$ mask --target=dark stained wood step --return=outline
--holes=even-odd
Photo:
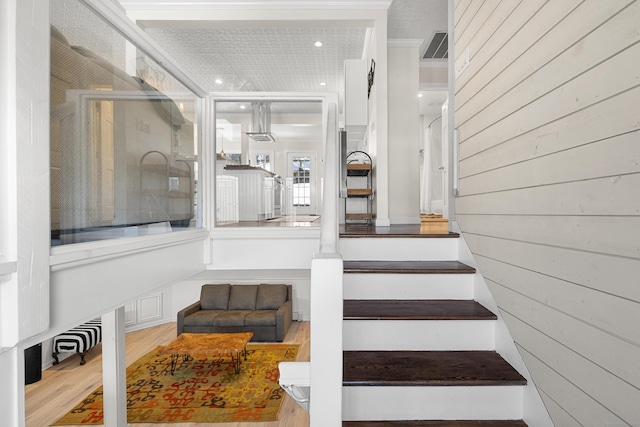
[[[429,427],[527,427],[527,424],[521,420],[401,420],[399,421],[343,421],[342,427]]]
[[[343,386],[500,386],[525,385],[527,380],[497,353],[493,351],[344,351],[343,356]]]
[[[352,260],[343,262],[344,273],[367,273],[408,274],[474,274],[476,269],[458,261],[368,261]]]
[[[388,227],[378,227],[368,224],[341,224],[339,230],[340,238],[459,238],[459,234],[452,232],[441,234],[434,234],[422,232],[420,224],[406,224],[392,225]]]
[[[349,320],[496,320],[497,316],[476,301],[470,300],[345,300],[343,304],[343,318]]]

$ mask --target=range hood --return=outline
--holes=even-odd
[[[261,101],[259,102],[252,102],[252,119],[251,132],[247,132],[247,135],[256,142],[275,142],[275,138],[271,132],[271,121],[270,102],[266,101]]]

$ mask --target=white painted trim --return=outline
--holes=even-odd
[[[103,399],[104,427],[118,427],[127,425],[126,382],[125,332],[124,306],[102,316],[102,358],[103,380]]]
[[[444,91],[448,90],[448,84],[446,83],[420,83],[419,90],[420,91],[436,91],[434,90],[440,91],[444,90]]]
[[[375,387],[343,386],[343,420],[416,419],[463,420],[484,419],[499,419],[506,420],[521,419],[523,414],[523,386],[461,386],[399,387],[393,386]],[[395,402],[392,407],[388,402]],[[366,405],[360,404],[367,401]]]
[[[389,227],[391,224],[391,222],[389,218],[385,218],[379,219],[377,218],[375,221],[375,226],[378,227]]]
[[[367,60],[367,53],[369,50],[372,38],[373,29],[369,27],[366,30],[365,36],[365,40],[363,44],[363,49],[361,57],[361,59]]]
[[[400,217],[390,218],[390,223],[393,224],[420,224],[421,222],[421,218],[419,217],[419,213],[417,213],[415,217]]]
[[[449,64],[448,63],[448,59],[430,59],[422,58],[424,59],[420,59],[419,64],[420,68],[448,68]]]
[[[5,275],[9,275],[16,272],[17,270],[17,262],[15,261],[11,261],[4,259],[1,255],[0,257],[0,283],[2,282],[1,277],[1,276]]]
[[[97,0],[82,0],[87,7],[99,16],[105,19],[107,23],[113,27],[157,63],[161,65],[190,90],[200,97],[204,97],[207,93],[177,66],[175,61],[155,42],[139,27],[131,20],[113,3],[109,1]]]
[[[523,360],[521,355],[516,346],[509,330],[491,292],[488,287],[482,274],[478,272],[474,275],[474,299],[498,316],[496,324],[496,351],[527,380],[527,384],[524,388],[523,405],[527,410],[528,415],[538,420],[537,426],[544,427],[552,427],[553,424],[540,395]],[[451,230],[460,234],[458,249],[459,253],[458,259],[462,262],[475,268],[478,267],[457,221],[451,221]]]
[[[388,39],[387,42],[387,46],[390,47],[415,47],[420,48],[420,47],[424,41],[423,39]]]
[[[293,10],[354,9],[382,9],[387,10],[390,6],[393,0],[239,0],[235,1],[231,0],[198,0],[186,2],[173,0],[121,0],[120,3],[127,10],[139,10],[158,9],[162,10],[173,9],[191,10],[200,9],[242,9]]]
[[[320,227],[219,227],[211,230],[210,236],[212,240],[223,239],[246,240],[244,239],[257,240],[288,239],[307,239],[320,237]]]
[[[122,238],[60,246],[51,248],[50,264],[52,273],[59,270],[130,255],[137,253],[160,248],[179,245],[198,240],[206,241],[209,236],[209,231],[202,229],[194,229],[147,236],[127,237]]]
[[[337,427],[342,425],[342,379],[343,375],[342,352],[342,333],[343,311],[342,286],[343,262],[339,255],[333,254],[317,254],[312,261],[310,303],[311,301],[310,342],[311,376],[310,403],[320,410],[310,412],[310,427]]]

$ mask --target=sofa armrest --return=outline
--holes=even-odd
[[[292,320],[292,301],[288,300],[281,305],[276,314],[276,341],[282,342],[291,324]]]
[[[184,321],[185,317],[198,311],[201,309],[200,300],[180,310],[177,314],[177,337],[183,333],[184,325]]]

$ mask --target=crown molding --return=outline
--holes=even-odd
[[[188,1],[170,0],[120,0],[120,4],[128,11],[137,10],[213,10],[217,9],[242,10],[268,9],[281,10],[285,9],[292,10],[314,10],[346,9],[376,10],[376,9],[387,10],[390,6],[393,0],[235,0],[192,0]]]
[[[387,41],[387,45],[389,46],[396,47],[421,47],[424,41],[423,39],[388,39]]]

